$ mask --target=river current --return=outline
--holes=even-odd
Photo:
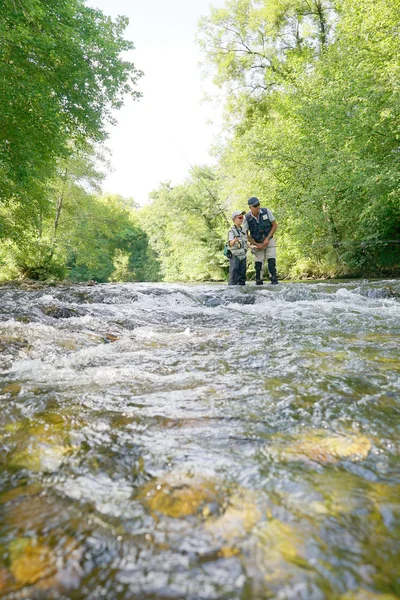
[[[399,280],[339,282],[287,283],[277,286],[230,288],[224,285],[116,284],[0,289],[0,520],[0,596],[7,599],[214,600],[393,600],[400,597],[400,343],[400,284]]]

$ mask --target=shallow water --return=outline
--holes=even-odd
[[[400,597],[400,436],[400,284],[399,280],[288,284],[232,289],[222,285],[114,284],[24,290],[0,287],[0,431],[2,450],[0,462],[0,557],[0,596],[5,598],[201,600],[221,599],[390,600]]]

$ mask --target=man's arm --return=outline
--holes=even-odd
[[[250,247],[254,246],[258,248],[261,248],[261,245],[259,244],[251,237],[250,232],[248,225],[247,219],[245,218],[242,226],[242,230],[246,233],[247,233],[248,242],[250,246]]]
[[[255,241],[251,236],[249,230],[247,233],[248,241],[250,245],[250,246],[254,246],[258,247],[262,246],[259,243],[255,242]]]
[[[264,241],[261,245],[262,248],[264,248],[268,246],[273,236],[277,229],[278,225],[276,221],[277,220],[275,220],[271,222],[272,226],[271,230],[267,237],[266,237]]]

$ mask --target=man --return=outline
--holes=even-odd
[[[242,212],[237,210],[232,213],[232,219],[234,224],[228,232],[228,242],[232,255],[230,258],[229,279],[228,285],[245,285],[246,281],[246,265],[247,243],[247,235],[242,229],[242,224],[244,219],[245,211]]]
[[[270,210],[266,208],[261,208],[259,200],[255,197],[251,197],[248,201],[248,205],[251,211],[246,214],[242,228],[247,234],[254,255],[256,276],[256,285],[263,285],[264,263],[267,261],[271,284],[276,285],[278,281],[276,267],[276,243],[273,237],[277,229],[277,223],[274,216]]]

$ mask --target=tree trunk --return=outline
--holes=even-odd
[[[65,195],[65,192],[67,181],[68,172],[66,168],[63,177],[63,182],[60,194],[57,200],[56,208],[56,212],[53,229],[53,234],[51,248],[49,257],[51,261],[54,254],[56,238],[61,214]]]

